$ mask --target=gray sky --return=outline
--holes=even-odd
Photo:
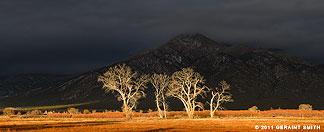
[[[218,41],[236,43],[245,43],[253,47],[272,48],[279,48],[295,55],[313,60],[319,63],[324,62],[324,14],[324,0],[318,0],[193,0],[94,0],[0,0],[0,75],[24,73],[53,73],[62,74],[82,72],[103,66],[143,51],[154,48],[164,43],[171,38],[181,33],[201,33],[212,39]]]

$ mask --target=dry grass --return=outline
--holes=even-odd
[[[101,119],[67,118],[58,119],[56,118],[44,118],[36,120],[30,119],[23,119],[7,120],[1,119],[0,126],[2,131],[17,131],[40,132],[86,132],[109,131],[165,131],[261,131],[253,129],[255,125],[320,125],[324,125],[324,121],[322,120],[306,119],[302,120],[298,119],[254,119],[244,118],[246,119],[238,118],[212,119],[195,119],[191,120],[185,119],[168,119],[146,118],[129,120],[119,119]]]
[[[248,118],[254,117],[258,118],[259,117],[316,117],[320,117],[324,118],[324,110],[314,110],[310,111],[302,110],[283,110],[280,109],[276,110],[271,110],[256,112],[254,112],[246,110],[232,110],[218,111],[215,113],[215,117],[221,118],[238,117],[250,117]],[[124,113],[122,112],[96,112],[98,113],[81,114],[57,113],[51,114],[46,115],[48,116],[42,116],[45,118],[121,118],[125,117]],[[187,116],[186,112],[182,111],[169,111],[167,114],[169,119],[170,118],[184,118]],[[133,112],[133,117],[157,117],[159,112],[155,111],[154,112],[146,113]],[[196,111],[195,114],[195,118],[207,118],[210,116],[209,110],[204,110],[206,111]],[[24,117],[24,115],[20,116],[17,117]]]
[[[130,120],[123,119],[124,115],[122,112],[95,113],[89,114],[77,114],[73,115],[61,113],[62,114],[53,114],[39,118],[14,118],[0,117],[0,131],[6,131],[13,132],[17,131],[40,132],[86,132],[109,131],[148,131],[146,132],[155,131],[247,131],[268,131],[266,130],[255,130],[255,125],[266,125],[270,126],[283,125],[324,125],[323,115],[324,111],[310,111],[288,110],[273,110],[269,111],[262,111],[258,113],[247,111],[220,111],[215,114],[219,117],[213,119],[201,117],[208,117],[209,111],[202,111],[196,112],[196,119],[189,120],[184,116],[186,116],[185,112],[179,111],[168,112],[170,119],[157,119],[157,112],[147,113],[134,113],[134,118]],[[317,132],[322,130],[313,130]],[[296,131],[295,129],[290,131]]]
[[[60,105],[46,106],[42,106],[26,107],[18,107],[13,109],[19,111],[24,111],[39,110],[48,110],[59,109],[71,107],[75,107],[85,105],[92,104],[100,102],[101,101],[90,101],[92,102],[87,102],[75,104]],[[4,110],[0,108],[0,111]]]
[[[122,112],[109,112],[101,113],[97,112],[99,113],[82,114],[76,114],[60,113],[59,113],[50,114],[44,117],[48,118],[124,118],[125,116],[126,115]],[[157,117],[158,112],[146,113],[133,112],[133,117]]]

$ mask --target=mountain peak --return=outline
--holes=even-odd
[[[174,39],[208,39],[206,36],[198,33],[182,33],[184,34],[180,34],[173,38]]]
[[[214,46],[223,46],[225,45],[216,42],[201,34],[197,33],[184,33],[186,34],[182,34],[178,35],[170,40],[166,45],[169,46],[182,48],[186,47],[184,48],[194,49],[203,47]]]

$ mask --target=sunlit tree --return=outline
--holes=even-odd
[[[154,92],[156,100],[155,99],[157,109],[159,113],[159,117],[162,118],[164,117],[165,118],[167,117],[166,113],[167,111],[166,94],[167,88],[170,82],[170,77],[166,74],[158,74],[154,73],[151,77],[150,81],[155,89],[155,92]]]
[[[216,87],[212,92],[212,96],[210,102],[210,114],[211,118],[213,118],[215,111],[220,110],[218,109],[223,109],[223,107],[221,105],[226,102],[231,102],[233,101],[232,96],[230,93],[230,85],[225,81],[221,81],[219,85],[221,86],[220,88]]]
[[[178,72],[173,73],[168,90],[168,95],[176,98],[180,100],[183,104],[188,115],[188,118],[193,118],[194,112],[196,108],[199,108],[203,109],[203,105],[202,103],[197,101],[198,96],[202,97],[208,91],[208,87],[203,85],[205,82],[203,76],[193,70],[194,69],[188,68],[184,68],[180,71],[176,71]]]
[[[132,69],[124,64],[121,65],[117,65],[113,67],[109,68],[109,70],[103,74],[104,75],[99,76],[98,81],[103,83],[103,90],[104,88],[106,92],[117,92],[116,96],[118,100],[123,102],[122,109],[124,113],[125,113],[127,118],[130,118],[132,114],[133,109],[136,108],[136,107],[138,103],[138,99],[145,97],[144,89],[147,88],[146,85],[148,81],[148,76],[146,75],[140,75],[136,72],[133,72]]]

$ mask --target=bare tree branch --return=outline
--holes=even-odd
[[[224,81],[221,81],[219,85],[221,86],[221,88],[217,88],[217,86],[212,92],[212,96],[210,102],[210,115],[212,119],[213,117],[215,112],[220,109],[222,109],[224,108],[220,105],[226,102],[233,102],[232,95],[230,93],[230,86],[227,82],[223,80]]]
[[[167,105],[166,100],[166,94],[167,88],[170,82],[170,77],[166,74],[158,74],[154,73],[151,77],[151,80],[150,80],[152,84],[155,89],[155,92],[154,92],[156,100],[156,105],[159,113],[159,117],[162,118],[166,118]],[[163,110],[161,108],[162,106]]]
[[[196,101],[197,97],[199,96],[203,97],[204,93],[206,93],[209,89],[209,88],[205,86],[201,86],[205,83],[203,76],[196,72],[194,72],[194,70],[190,68],[184,68],[180,71],[175,72],[171,77],[171,80],[167,94],[169,96],[171,96],[179,99],[183,104],[185,108],[188,115],[188,118],[193,118],[193,115],[196,108],[203,108],[203,107],[202,103]]]
[[[146,83],[148,82],[148,76],[146,75],[139,76],[137,72],[132,72],[132,69],[124,64],[120,65],[117,65],[113,67],[110,67],[108,71],[103,74],[103,75],[98,77],[98,82],[102,82],[103,84],[103,89],[107,92],[112,92],[116,91],[118,93],[117,96],[118,101],[123,101],[123,105],[122,108],[123,112],[125,112],[127,118],[129,118],[133,109],[136,108],[136,107],[138,103],[138,99],[145,97],[145,93],[143,92],[146,87]]]

